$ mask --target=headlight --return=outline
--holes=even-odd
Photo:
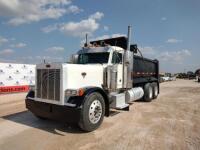
[[[65,92],[65,96],[82,96],[84,94],[84,90],[82,89],[73,90],[71,89],[67,89]]]
[[[77,91],[76,90],[72,90],[71,93],[73,95],[77,95]]]
[[[73,96],[77,95],[77,90],[73,90],[69,89],[65,91],[65,96]]]

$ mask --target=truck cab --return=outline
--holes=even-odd
[[[129,103],[142,98],[146,101],[150,101],[153,99],[157,98],[159,92],[158,71],[158,61],[144,59],[143,57],[134,56],[134,52],[136,52],[136,46],[127,45],[129,38],[127,37],[118,37],[120,38],[103,39],[105,40],[91,42],[84,47],[71,57],[71,61],[68,63],[45,63],[36,65],[36,82],[35,89],[30,91],[27,96],[25,102],[28,109],[39,118],[45,118],[52,119],[64,122],[74,123],[78,123],[81,129],[85,131],[92,131],[98,128],[102,123],[104,116],[109,116],[110,108],[116,109],[129,110]]]
[[[97,70],[96,73],[94,71],[93,74],[95,77],[92,77],[96,80],[94,81],[99,81],[101,80],[101,82],[98,86],[101,88],[106,88],[105,87],[101,87],[106,84],[107,84],[107,79],[105,82],[106,77],[105,76],[107,72],[109,67],[115,66],[117,70],[118,74],[117,79],[117,88],[122,88],[122,76],[123,64],[122,66],[123,60],[124,51],[122,48],[115,46],[107,46],[103,47],[100,46],[96,47],[90,47],[84,48],[77,53],[72,61],[73,64],[76,64],[85,66],[86,68],[85,73],[87,70],[88,65],[93,67],[96,68]],[[101,79],[97,79],[95,79],[98,75],[97,71],[99,70],[103,71],[99,74]],[[97,66],[98,67],[102,68],[101,69],[97,69]],[[95,82],[93,86],[95,86],[97,85]],[[88,74],[86,73],[85,77]],[[88,79],[91,80],[91,79],[92,78]],[[83,86],[88,86],[86,85],[85,85]]]

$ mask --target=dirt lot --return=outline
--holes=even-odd
[[[28,111],[25,109],[24,102],[25,93],[0,96],[0,150],[63,150],[68,149],[73,150],[78,149],[83,150],[88,149],[119,150],[148,149],[146,150],[155,149],[161,150],[166,149],[182,150],[186,149],[195,150],[200,149],[200,84],[191,80],[178,80],[161,84],[161,93],[158,98],[150,103],[138,102],[134,102],[129,112],[121,112],[111,117],[105,118],[101,127],[96,131],[89,133],[83,133],[76,127],[72,127],[52,121],[47,120],[43,121],[38,119]]]

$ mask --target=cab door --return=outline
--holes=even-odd
[[[117,69],[117,87],[115,88],[119,89],[122,88],[123,84],[122,85],[123,81],[123,63],[122,65],[123,61],[123,53],[117,51],[113,51],[112,58],[111,62],[115,69],[116,67]]]

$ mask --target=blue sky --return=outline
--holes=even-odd
[[[160,70],[164,72],[181,72],[190,70],[195,71],[195,69],[200,68],[200,53],[199,49],[200,41],[200,0],[155,0],[151,1],[147,0],[111,0],[107,1],[87,0],[82,1],[74,0],[25,0],[0,0],[0,62],[6,62],[29,63],[40,63],[44,58],[50,61],[62,62],[67,60],[72,53],[74,53],[79,49],[85,33],[89,33],[91,39],[127,34],[127,25],[131,25],[133,30],[132,43],[137,43],[143,54],[146,57],[159,59],[160,63]]]

